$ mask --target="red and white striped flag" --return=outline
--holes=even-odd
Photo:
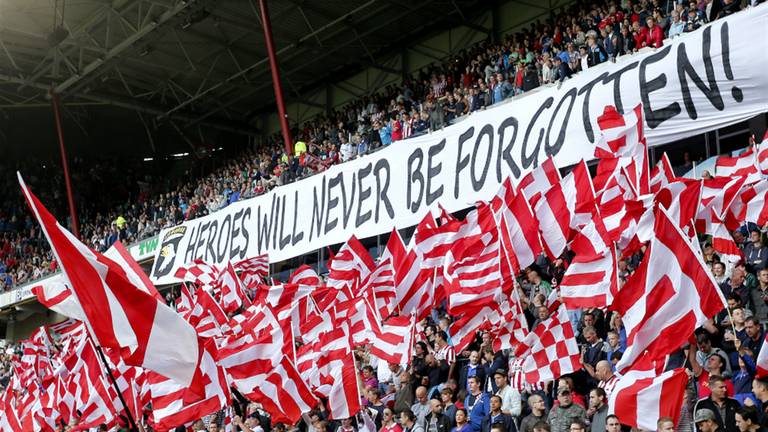
[[[663,187],[676,179],[675,174],[666,152],[665,152],[650,173],[650,191],[655,194]]]
[[[729,216],[726,220],[726,224],[729,229],[734,230],[746,222],[753,222],[760,226],[765,226],[768,222],[768,201],[766,197],[768,194],[768,181],[762,181],[744,188],[737,198],[733,201]]]
[[[509,266],[513,274],[518,274],[526,267],[533,263],[542,250],[541,242],[538,231],[538,222],[534,217],[530,205],[522,193],[515,194],[508,177],[500,188],[491,203],[498,225],[501,244],[504,249],[505,264]]]
[[[288,283],[304,285],[311,285],[316,286],[324,284],[322,280],[313,268],[305,264],[296,269],[293,273],[289,276]]]
[[[434,229],[436,225],[432,214],[428,212],[417,226],[404,255],[395,265],[396,289],[396,299],[401,315],[417,314],[417,319],[430,311],[434,302],[434,282],[433,277],[434,273],[431,268],[424,270],[422,265],[424,258],[417,244],[417,232]]]
[[[464,223],[479,228],[479,233],[475,234],[473,229],[466,235],[454,239],[445,259],[443,271],[445,289],[448,301],[448,310],[451,314],[458,315],[468,310],[496,302],[497,298],[502,294],[502,279],[500,267],[500,258],[501,254],[498,230],[492,210],[489,205],[481,204],[476,210],[469,213]]]
[[[14,395],[12,387],[8,385],[3,394],[2,400],[0,400],[0,432],[23,432],[22,423],[14,405]]]
[[[515,349],[519,343],[527,338],[528,332],[528,324],[523,311],[522,305],[520,301],[518,289],[513,287],[509,297],[504,299],[499,305],[498,312],[489,316],[489,321],[493,327],[491,331],[495,336],[493,343],[493,347],[496,352],[505,349]]]
[[[702,187],[703,185],[702,180],[679,178],[664,187],[656,194],[655,199],[660,206],[667,210],[667,214],[676,223],[678,227],[683,228],[693,224],[699,209]],[[693,234],[692,231],[689,236]]]
[[[240,278],[245,286],[247,288],[251,288],[261,283],[263,279],[269,277],[269,258],[267,254],[263,254],[251,258],[245,259],[234,264],[234,269],[239,272]]]
[[[153,428],[160,430],[167,430],[192,422],[205,416],[214,413],[227,406],[231,398],[228,384],[222,367],[217,365],[215,359],[215,349],[210,341],[204,350],[200,364],[200,371],[206,382],[204,396],[192,394],[189,389],[153,372],[148,373],[148,383],[151,396],[152,408]],[[214,353],[209,352],[214,349]]]
[[[123,350],[123,358],[126,364],[143,367],[173,379],[183,385],[193,385],[196,392],[202,392],[202,383],[195,379],[200,352],[196,331],[169,307],[133,284],[126,275],[125,271],[115,262],[88,248],[61,226],[27,187],[19,174],[19,181],[28,203],[43,229],[51,248],[84,312],[88,329],[101,346]]]
[[[485,306],[468,311],[463,314],[450,325],[450,331],[452,342],[456,351],[460,352],[466,349],[474,340],[478,331],[490,329],[491,325],[487,319],[497,313],[496,305],[485,305]]]
[[[579,232],[573,242],[572,248],[576,255],[566,270],[559,287],[562,299],[568,309],[587,307],[605,307],[612,303],[614,297],[618,291],[618,280],[617,257],[613,243],[605,241],[604,236],[597,232],[602,228],[597,228],[594,223],[590,223]],[[595,241],[589,237],[598,238],[597,243],[604,245],[603,249],[594,250]]]
[[[188,317],[191,313],[194,307],[195,299],[189,290],[186,283],[182,282],[180,286],[180,295],[178,299],[176,299],[176,312],[180,315],[186,320],[189,321]]]
[[[310,390],[302,379],[294,364],[295,353],[293,349],[293,338],[289,323],[285,322],[278,324],[273,314],[268,320],[272,323],[256,337],[242,336],[242,340],[223,348],[219,354],[219,364],[223,366],[238,391],[251,400],[260,403],[276,422],[294,423],[300,419],[302,413],[308,412],[314,405],[316,401]]]
[[[246,295],[243,285],[234,268],[231,263],[228,263],[226,268],[220,273],[215,283],[215,287],[221,292],[221,304],[225,312],[231,313],[242,307],[244,308],[249,306],[251,302]]]
[[[99,424],[111,422],[115,416],[116,408],[113,404],[109,391],[110,386],[107,381],[106,373],[103,369],[94,346],[89,337],[83,337],[76,348],[64,360],[63,368],[65,372],[64,385],[71,401],[70,418],[62,419],[68,423],[74,418],[78,418],[79,422],[78,426],[85,429],[98,426]]]
[[[621,314],[627,334],[627,348],[617,366],[618,371],[623,372],[631,368],[645,352],[650,360],[660,360],[683,345],[695,329],[727,306],[724,297],[699,253],[694,250],[687,236],[663,209],[658,209],[655,216],[654,233],[643,260],[638,268],[628,279],[609,308]]]
[[[678,424],[687,383],[689,378],[684,369],[680,368],[665,372],[657,376],[656,371],[632,370],[628,372],[619,379],[609,397],[609,412],[618,416],[622,424],[644,430],[656,430],[659,417],[671,417],[674,424]]]
[[[254,304],[267,304],[276,310],[278,310],[289,307],[303,298],[310,296],[315,289],[315,286],[288,283],[279,285],[259,285],[254,300]]]
[[[712,246],[723,262],[732,263],[736,263],[744,259],[743,253],[739,247],[736,244],[731,234],[719,218],[714,213],[712,209],[711,226]]]
[[[541,196],[548,190],[556,184],[560,182],[561,176],[556,166],[552,157],[550,157],[523,177],[517,186],[517,190],[518,194],[522,194],[528,201],[533,208]]]
[[[315,391],[328,399],[329,419],[342,419],[351,417],[361,410],[361,398],[359,392],[357,370],[351,346],[350,334],[345,323],[338,323],[331,332],[324,333],[316,346],[319,351],[317,356],[316,363],[322,385]]]
[[[601,193],[597,196],[597,206],[609,239],[615,242],[619,242],[622,232],[629,226],[629,219],[624,217],[627,215],[627,201],[636,199],[637,197],[629,184],[623,169],[613,174],[607,182],[605,187]]]
[[[597,213],[593,188],[588,169],[583,159],[571,172],[544,194],[537,204],[534,213],[538,220],[543,246],[548,256],[552,259],[558,258],[575,234],[577,229],[589,222]]]
[[[339,300],[346,300],[350,298],[345,292],[351,292],[354,297],[355,293],[351,290],[354,288],[359,288],[360,281],[369,275],[375,268],[375,264],[369,253],[356,237],[352,236],[339,250],[329,262],[329,273],[327,282],[327,286],[340,290],[342,295]]]
[[[597,121],[602,133],[596,143],[595,156],[601,159],[616,159],[616,163],[621,167],[626,167],[629,175],[629,179],[635,191],[641,195],[650,193],[650,177],[648,159],[647,145],[643,130],[643,112],[642,105],[638,105],[632,110],[623,115],[618,112],[615,107],[610,105],[605,107],[603,114],[598,117]]]
[[[527,383],[532,384],[554,380],[565,374],[571,373],[581,369],[581,355],[574,331],[565,307],[561,306],[548,319],[540,323],[531,331],[523,342],[519,344],[515,351],[515,357],[524,358],[522,365],[522,372]]]
[[[221,336],[223,331],[227,326],[229,321],[226,314],[221,307],[204,288],[198,289],[193,308],[186,318],[189,323],[193,326],[200,337],[209,338]]]
[[[746,177],[715,177],[703,180],[701,199],[697,213],[696,226],[697,231],[701,233],[712,233],[712,215],[716,216],[719,220],[723,220],[728,210],[741,191],[746,181]]]
[[[415,315],[409,316],[399,316],[390,318],[386,323],[381,325],[379,333],[375,335],[370,346],[370,352],[382,360],[392,363],[404,365],[409,364],[415,330]]]
[[[742,176],[747,176],[758,173],[757,159],[753,149],[749,148],[748,150],[737,156],[719,156],[716,161],[715,168],[717,176],[727,177]]]

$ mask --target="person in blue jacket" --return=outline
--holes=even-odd
[[[467,411],[472,432],[477,432],[481,431],[483,419],[490,413],[490,395],[487,393],[482,391],[480,386],[481,384],[476,377],[473,376],[468,378],[468,382],[470,391],[465,399],[464,404],[465,410]]]

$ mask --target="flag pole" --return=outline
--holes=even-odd
[[[101,361],[106,370],[112,384],[124,408],[133,431],[138,432],[139,430],[134,418],[118,386],[111,369],[107,362],[104,354],[102,350],[101,346],[97,345],[96,350],[98,353]]]

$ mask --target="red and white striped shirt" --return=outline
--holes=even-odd
[[[607,380],[602,380],[598,383],[598,387],[603,389],[606,393],[606,398],[610,398],[611,394],[613,391],[619,378],[615,375],[613,375]]]
[[[450,345],[445,345],[445,346],[436,351],[434,355],[436,360],[440,361],[445,360],[448,365],[450,365],[454,363],[456,359],[456,354],[454,348]]]

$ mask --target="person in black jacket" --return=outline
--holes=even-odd
[[[483,420],[481,426],[481,432],[491,432],[496,425],[502,425],[503,429],[498,432],[518,432],[513,418],[511,415],[505,414],[501,411],[502,399],[497,395],[495,395],[490,398],[490,413]]]
[[[469,390],[468,381],[469,377],[475,376],[481,385],[485,383],[485,371],[483,366],[480,362],[480,354],[476,351],[471,351],[469,358],[469,363],[464,365],[460,370],[459,381],[460,388]]]
[[[727,432],[739,432],[735,419],[736,410],[740,408],[740,404],[734,399],[726,397],[727,389],[724,378],[718,375],[714,375],[709,378],[709,385],[711,392],[710,396],[699,400],[694,407],[694,418],[699,410],[710,410],[715,414],[715,418],[720,430]],[[724,409],[725,415],[725,419],[721,414],[721,409]]]
[[[431,407],[431,411],[425,418],[425,422],[424,427],[426,432],[450,432],[451,428],[451,422],[446,415],[443,414],[443,405],[441,401],[437,399],[433,399],[430,401]]]
[[[567,63],[563,62],[560,56],[556,56],[554,60],[555,60],[556,74],[555,80],[559,82],[558,86],[559,87],[565,79],[570,78],[573,72]]]

